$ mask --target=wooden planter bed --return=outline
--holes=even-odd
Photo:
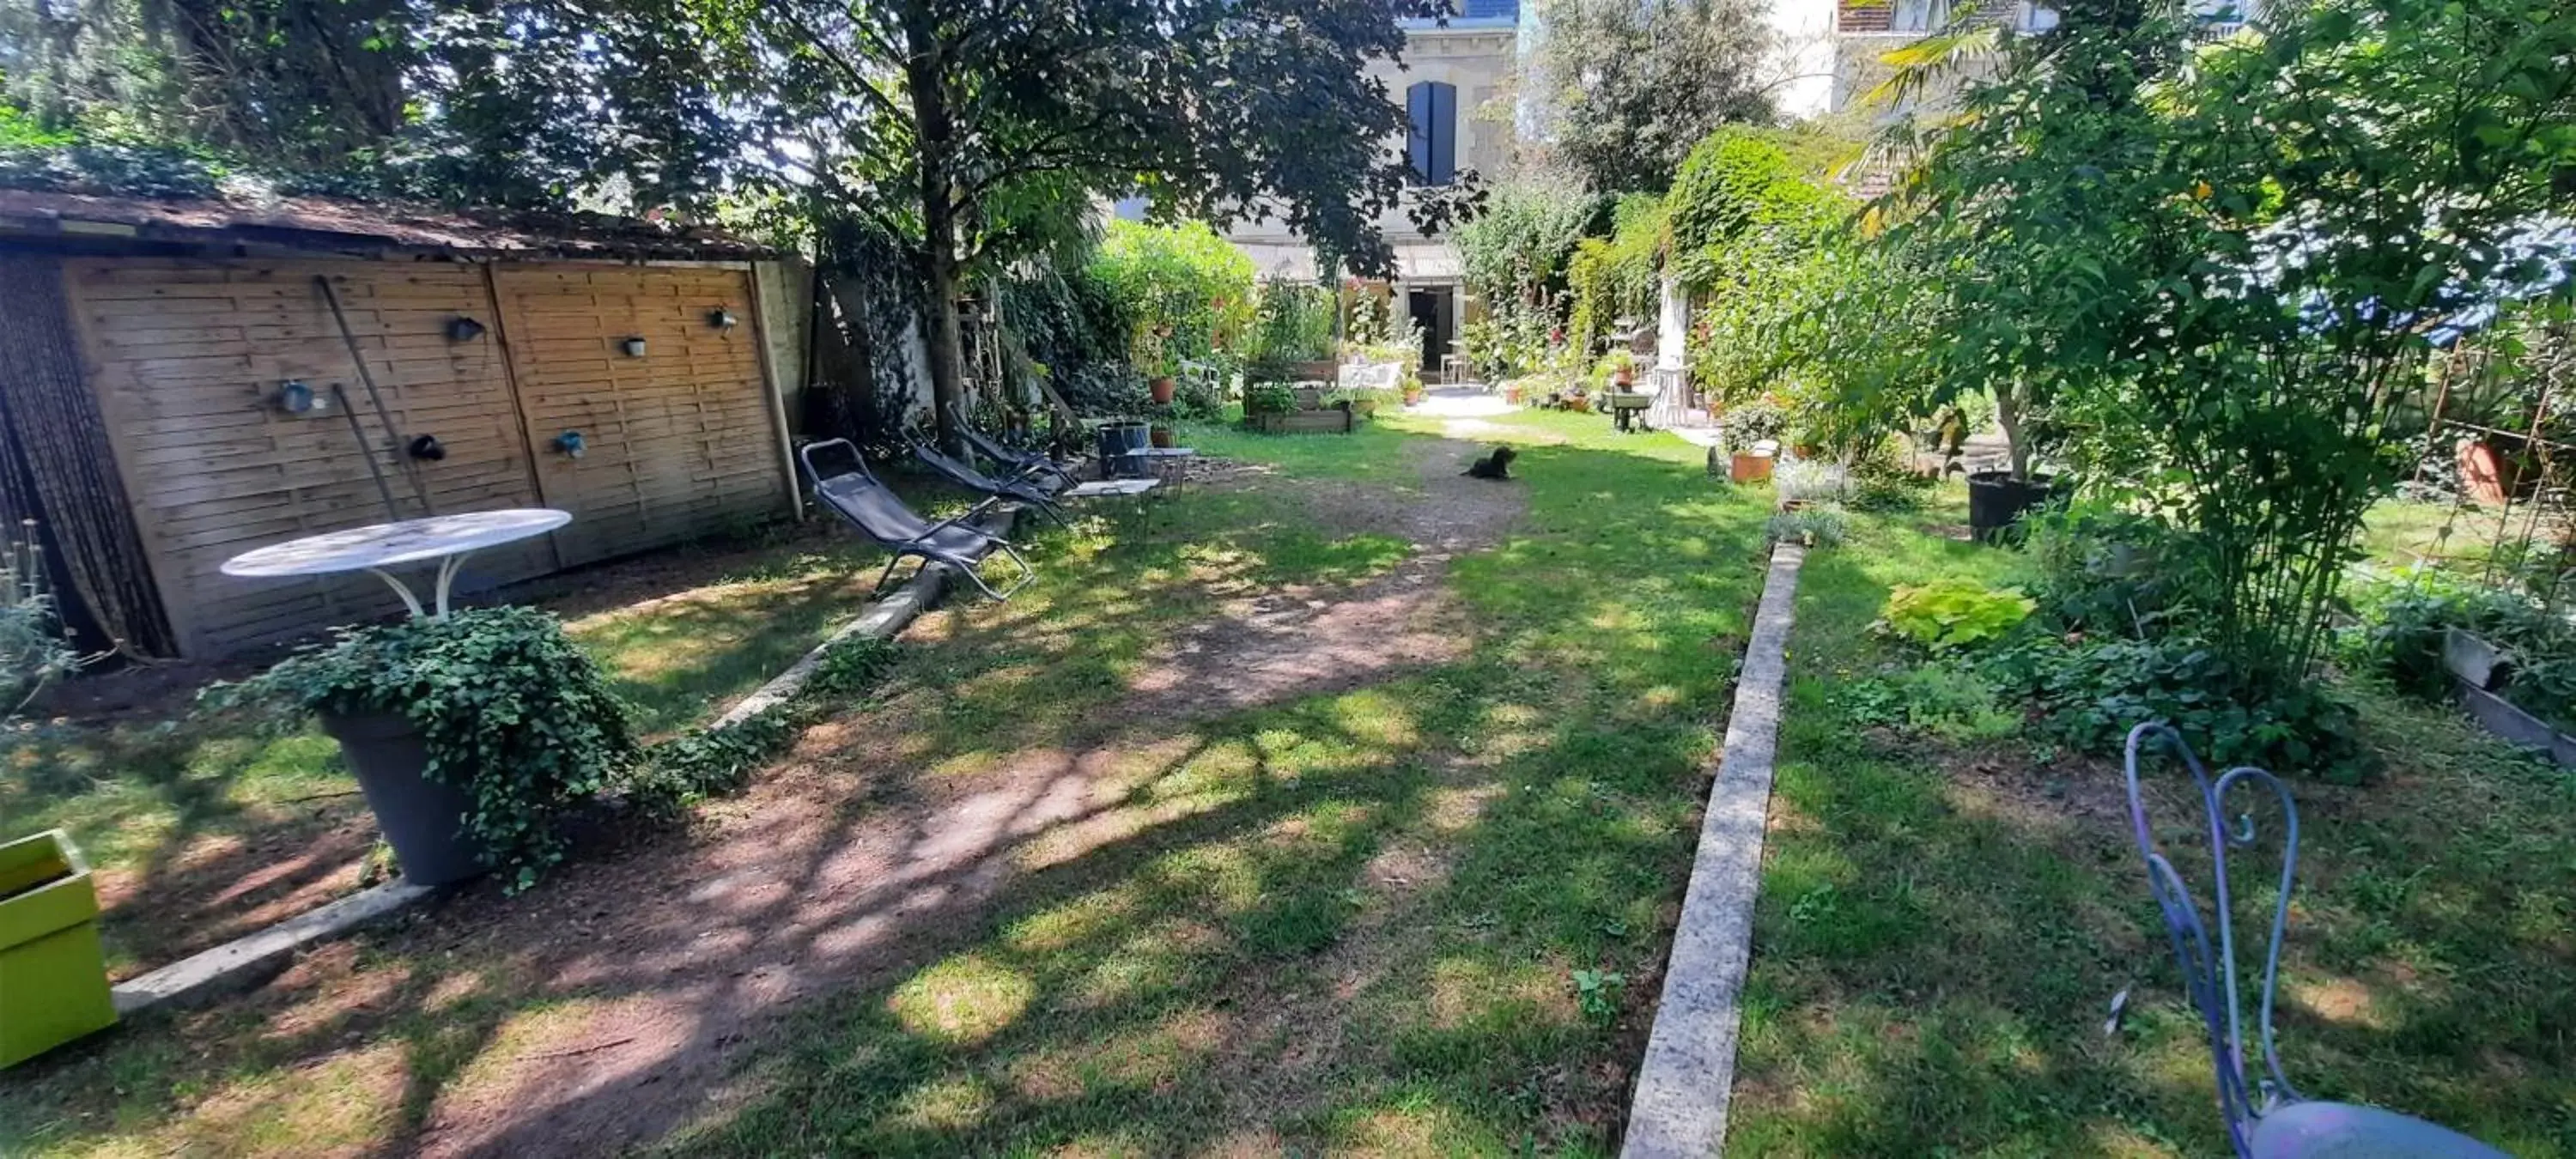
[[[1285,413],[1269,413],[1246,416],[1247,429],[1269,434],[1348,433],[1355,428],[1355,417],[1346,409],[1336,407],[1314,410],[1303,410]]]

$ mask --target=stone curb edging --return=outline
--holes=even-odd
[[[120,1017],[129,1018],[155,1008],[186,1006],[259,984],[283,969],[297,951],[314,943],[346,936],[430,900],[442,891],[395,879],[111,987],[111,998]],[[730,728],[793,697],[811,678],[831,649],[855,637],[891,638],[937,602],[957,576],[950,566],[934,563],[922,568],[894,593],[868,605],[863,612],[711,724],[710,731]],[[1001,535],[1011,530],[1016,510],[1008,506],[977,523]]]
[[[1741,993],[1749,965],[1754,905],[1757,898],[1796,586],[1805,548],[1784,542],[1772,556],[1724,737],[1722,756],[1711,787],[1694,864],[1649,1040],[1637,1079],[1622,1153],[1623,1159],[1699,1159],[1722,1151],[1738,1041]]]

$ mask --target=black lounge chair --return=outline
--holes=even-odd
[[[1008,470],[1028,473],[1034,481],[1041,476],[1051,475],[1060,481],[1053,488],[1059,490],[1077,485],[1079,480],[1073,467],[1060,462],[1044,452],[1013,447],[970,427],[961,427],[961,434],[977,452]]]
[[[918,439],[910,439],[909,444],[915,456],[939,474],[962,486],[996,498],[1006,498],[1026,504],[1043,512],[1062,526],[1070,526],[1049,491],[1035,482],[1033,477],[1042,471],[1040,466],[1025,467],[1007,478],[994,478]]]
[[[1007,498],[994,494],[963,513],[934,524],[923,519],[871,473],[855,446],[843,438],[804,445],[798,453],[814,483],[817,501],[839,514],[862,534],[893,553],[875,586],[881,592],[896,565],[906,556],[951,565],[994,601],[1004,601],[1034,579],[1034,571],[1006,539],[967,524]],[[997,591],[980,576],[977,565],[997,548],[1024,572],[1022,578],[1003,591]],[[844,450],[854,469],[828,474],[815,462],[816,451],[834,447]]]

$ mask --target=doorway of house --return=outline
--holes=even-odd
[[[1422,375],[1426,382],[1436,382],[1443,368],[1443,358],[1450,352],[1452,339],[1451,304],[1454,291],[1451,287],[1412,288],[1407,293],[1409,314],[1422,336],[1420,359]]]

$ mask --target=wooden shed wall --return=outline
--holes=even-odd
[[[724,354],[753,340],[743,271],[565,264],[491,267],[471,263],[104,258],[66,262],[73,314],[161,590],[189,654],[208,655],[390,613],[399,606],[372,576],[303,581],[232,579],[215,570],[234,553],[296,536],[385,520],[387,514],[342,410],[286,415],[272,401],[282,381],[304,380],[323,398],[339,382],[405,517],[419,514],[408,473],[414,471],[440,513],[544,504],[574,511],[577,522],[562,537],[476,554],[465,582],[500,583],[670,541],[785,506],[786,485],[774,444],[719,440],[729,469],[713,496],[674,486],[607,488],[586,473],[657,451],[641,420],[597,427],[592,456],[570,469],[547,445],[569,414],[616,413],[625,406],[674,426],[700,414],[731,432],[737,412],[760,413],[770,398],[755,361]],[[328,275],[400,433],[435,435],[448,450],[442,462],[410,461],[389,443],[315,283]],[[725,289],[744,324],[729,343],[703,324],[713,299],[696,307],[701,340],[656,315],[654,322],[604,309]],[[579,283],[593,287],[593,308],[578,320],[562,317],[555,301],[503,289]],[[661,338],[670,344],[604,373],[606,345],[632,331]],[[444,328],[459,315],[492,327],[478,339],[450,342]],[[517,320],[499,308],[505,298],[533,312]],[[669,399],[708,400],[683,414]],[[525,329],[526,349],[505,344]],[[514,382],[513,366],[535,377]]]
[[[567,566],[660,546],[776,513],[787,503],[773,401],[764,383],[748,272],[729,268],[599,268],[536,266],[497,270],[511,356],[537,457],[539,488],[551,505],[573,512],[576,520],[556,536]],[[587,448],[579,459],[553,452],[550,444],[566,430],[581,432]],[[730,331],[710,326],[707,316],[722,308],[740,320]],[[646,339],[645,356],[629,357],[619,347],[628,336]]]

